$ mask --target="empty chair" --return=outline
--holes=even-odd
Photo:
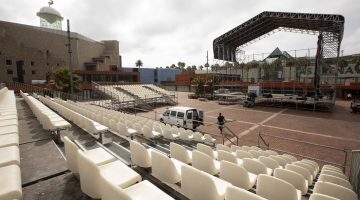
[[[301,196],[299,192],[297,192],[296,188],[289,183],[283,180],[270,176],[262,174],[260,175],[259,175],[257,179],[257,183],[256,194],[265,198],[269,200],[300,200]]]
[[[191,164],[192,162],[192,155],[191,151],[187,150],[186,148],[181,145],[177,144],[173,142],[171,142],[170,145],[170,155],[171,157],[180,161],[187,164]]]
[[[312,195],[311,193],[309,200],[338,200],[340,199],[336,198],[326,195],[318,193],[313,193]]]
[[[276,156],[279,157],[283,158],[286,162],[287,164],[291,164],[293,162],[292,159],[287,156],[281,155]]]
[[[322,170],[327,169],[331,169],[335,170],[339,172],[343,172],[341,171],[343,170],[337,167],[332,165],[324,165],[322,168]]]
[[[274,173],[274,177],[278,178],[287,182],[291,184],[298,190],[300,190],[302,195],[306,195],[308,190],[308,187],[307,180],[300,174],[299,173],[284,169],[275,169]]]
[[[245,200],[266,200],[266,199],[251,192],[247,191],[243,189],[232,186],[228,186],[226,190],[225,197],[226,200],[240,200],[238,199]]]
[[[204,142],[205,140],[205,139],[202,133],[201,133],[197,131],[196,130],[193,134],[193,140],[197,142]]]
[[[285,166],[287,163],[287,161],[281,157],[272,155],[268,157],[271,158],[275,160],[283,167],[285,167]]]
[[[227,151],[219,150],[217,151],[218,155],[218,160],[220,161],[225,160],[229,162],[231,162],[237,164],[242,164],[242,160],[237,158],[234,154]]]
[[[257,151],[262,150],[262,149],[256,146],[250,146],[250,149]]]
[[[243,167],[233,163],[226,161],[221,161],[220,164],[220,178],[234,185],[235,186],[248,190],[252,188],[255,185],[257,176],[254,174],[249,172]]]
[[[216,159],[217,157],[217,152],[214,152],[212,148],[209,146],[199,143],[197,145],[197,150],[203,153],[208,155],[209,156],[213,159]]]
[[[180,182],[181,178],[181,166],[185,164],[173,158],[169,158],[165,155],[161,153],[156,151],[152,151],[151,153],[152,165],[152,175],[162,181],[167,183],[174,184]]]
[[[272,150],[267,150],[265,151],[271,155],[275,155],[274,156],[278,155],[278,153]]]
[[[297,160],[297,158],[296,157],[289,154],[282,154],[282,156],[285,156],[289,158],[289,160],[290,158],[292,162],[296,162]]]
[[[265,174],[270,175],[272,174],[272,169],[268,168],[262,163],[259,161],[254,159],[244,158],[243,161],[243,165],[246,170],[252,173],[257,175],[261,174]]]
[[[254,158],[252,154],[246,151],[242,150],[237,150],[236,153],[236,157],[240,159],[249,158]]]
[[[157,132],[152,131],[149,127],[145,126],[143,126],[142,130],[142,134],[145,135],[143,136],[149,139],[153,139],[161,136],[161,134]]]
[[[101,165],[96,164],[91,158],[91,157],[80,150],[78,150],[78,162],[80,178],[80,183],[81,189],[84,193],[93,198],[101,198],[101,187],[100,189],[101,180],[100,175],[110,182],[111,182],[121,187],[125,188],[137,182],[141,181],[141,176],[120,161],[115,161]]]
[[[248,153],[249,151],[250,155],[251,153],[254,158],[258,158],[258,157],[262,156],[262,154],[256,150],[249,150]]]
[[[179,134],[179,139],[186,141],[190,141],[193,140],[193,135],[186,131],[180,131]]]
[[[259,153],[263,156],[267,157],[271,155],[271,154],[263,150],[258,150]]]
[[[316,173],[319,173],[319,165],[314,161],[306,159],[302,159],[301,162],[310,164],[311,165],[316,169]]]
[[[351,190],[347,188],[331,183],[327,182],[318,181],[315,185],[313,191],[313,193],[318,193],[326,195],[343,200],[357,200],[358,198],[357,194]]]
[[[222,144],[217,144],[216,146],[216,150],[220,150],[229,152],[233,152],[231,150],[231,148],[229,148],[229,147]]]
[[[345,180],[348,180],[348,177],[342,173],[334,171],[328,170],[322,170],[321,173],[322,174],[330,175],[335,176],[339,178],[341,178]]]
[[[6,147],[0,148],[0,167],[2,167],[14,164],[20,166],[20,160],[19,147],[17,146],[8,146]]]
[[[67,136],[64,136],[64,145],[65,149],[66,165],[67,167],[73,174],[78,175],[79,171],[78,166],[78,149],[79,149],[76,144],[71,141]]]
[[[193,150],[192,153],[192,166],[200,170],[208,173],[212,175],[215,175],[219,173],[220,169],[220,163],[212,158],[206,154],[196,150]]]
[[[253,150],[251,147],[247,146],[241,146],[242,150],[249,151],[249,150]]]
[[[0,199],[8,200],[13,199],[21,199],[22,195],[21,176],[20,167],[17,165],[9,165],[0,168]]]
[[[180,135],[174,134],[170,131],[172,130],[168,128],[165,128],[162,133],[162,134],[165,139],[174,140],[178,138],[179,136]]]
[[[277,168],[282,168],[277,161],[271,158],[263,156],[261,156],[257,159],[261,162],[268,168],[272,169],[273,170]]]
[[[225,196],[226,188],[232,185],[225,181],[194,168],[194,167],[183,165],[181,169],[181,190],[187,198],[194,200],[223,200]]]
[[[319,178],[318,176],[318,181],[328,182],[336,184],[347,188],[352,190],[353,188],[349,181],[343,179],[335,176],[324,174],[320,174]]]
[[[313,178],[310,172],[306,169],[302,167],[292,164],[287,164],[285,167],[285,169],[296,172],[302,175],[307,181],[309,186],[311,186],[313,183]]]
[[[315,178],[317,173],[316,170],[316,168],[312,165],[308,163],[299,161],[298,161],[291,163],[305,168],[309,170],[309,171],[313,176],[313,178]]]
[[[204,140],[205,138],[204,142],[212,144],[214,144],[216,140],[215,138],[212,138],[212,136],[208,134],[204,134]]]
[[[237,150],[241,150],[243,149],[239,146],[235,145],[231,145],[231,150],[232,152],[236,152]]]
[[[10,146],[18,146],[19,144],[19,138],[18,134],[14,133],[10,134],[6,134],[2,135],[0,133],[0,148]]]
[[[132,164],[133,164],[140,167],[147,168],[151,167],[151,149],[147,149],[141,144],[133,140],[131,140],[130,143],[131,158]]]
[[[102,180],[101,189],[101,194],[102,192],[101,199],[104,200],[112,200],[116,199],[127,200],[173,200],[173,198],[172,198],[164,192],[158,188],[150,182],[146,180],[131,186],[125,189],[124,189],[105,180]]]

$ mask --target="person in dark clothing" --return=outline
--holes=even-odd
[[[223,113],[219,113],[219,116],[217,118],[218,122],[217,122],[219,126],[218,127],[221,132],[225,123],[225,119],[223,115],[221,114]]]

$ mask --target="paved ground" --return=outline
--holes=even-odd
[[[216,136],[218,143],[222,143],[222,139],[216,124],[216,118],[219,112],[223,113],[226,119],[233,122],[226,123],[228,127],[239,136],[239,145],[257,145],[258,132],[272,136],[279,136],[334,147],[341,149],[360,149],[360,115],[351,113],[349,106],[350,102],[346,101],[337,101],[333,112],[318,112],[280,108],[263,107],[245,108],[241,105],[220,105],[215,101],[211,101],[205,102],[187,98],[188,93],[180,92],[178,96],[179,105],[193,107],[197,108],[205,112],[205,120],[208,124],[199,128],[202,131],[210,133]],[[270,144],[270,147],[280,150],[300,154],[325,160],[339,164],[343,162],[344,152],[339,151],[332,149],[315,147],[314,145],[302,144],[282,139],[264,136],[265,141]],[[163,107],[147,113],[138,113],[138,115],[154,118],[165,111],[167,107]],[[226,140],[225,144],[230,144],[230,141]],[[349,165],[350,157],[347,161]]]

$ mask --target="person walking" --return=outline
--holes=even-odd
[[[225,117],[221,114],[223,113],[219,113],[219,116],[217,118],[218,122],[216,123],[218,123],[218,127],[221,132],[221,134],[225,123]]]

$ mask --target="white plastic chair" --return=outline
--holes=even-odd
[[[236,157],[240,159],[249,158],[254,158],[252,154],[246,151],[242,150],[236,150]]]
[[[171,157],[180,161],[187,164],[191,164],[192,162],[192,152],[188,150],[184,147],[181,145],[177,144],[173,142],[171,142],[170,145],[170,155]]]
[[[186,164],[171,158],[169,158],[165,155],[161,153],[156,151],[152,151],[151,153],[152,165],[152,175],[161,181],[173,184],[177,183],[181,181],[181,166]]]
[[[227,187],[225,196],[225,200],[240,200],[238,199],[245,200],[266,200],[266,199],[251,192],[247,191],[243,189],[232,186],[228,186],[230,187]]]
[[[130,141],[131,160],[134,165],[145,168],[148,168],[152,166],[151,159],[151,149],[147,149],[141,144],[133,140]]]
[[[242,160],[237,158],[234,154],[227,151],[219,150],[217,152],[218,156],[218,160],[221,161],[223,160],[237,164],[242,165]]]
[[[349,189],[342,186],[327,182],[318,181],[315,185],[313,191],[313,193],[318,193],[326,195],[343,200],[358,200],[358,198],[357,194],[353,191]]]
[[[281,179],[291,184],[298,190],[300,190],[302,195],[306,195],[308,191],[308,187],[307,180],[300,174],[299,173],[284,169],[275,169],[274,172],[274,177]]]
[[[278,178],[262,174],[260,175],[259,175],[257,179],[257,183],[256,194],[265,198],[269,200],[300,200],[301,196],[300,192],[301,191],[297,192],[296,188],[289,183]]]
[[[212,175],[215,175],[219,173],[220,169],[220,163],[212,158],[206,154],[197,150],[193,150],[192,153],[192,166],[200,170],[208,173]]]
[[[230,152],[232,152],[230,147],[226,146],[222,144],[217,144],[216,146],[216,150],[220,150],[228,152],[232,153]]]
[[[262,174],[271,175],[272,173],[272,169],[268,168],[262,163],[259,161],[254,159],[244,158],[243,161],[243,165],[246,170],[252,173],[257,175]]]
[[[249,172],[243,167],[233,163],[226,161],[221,161],[220,164],[220,173],[219,177],[224,180],[236,186],[244,189],[249,190],[255,185],[256,181],[257,175],[253,174]]]
[[[197,143],[197,150],[209,156],[213,159],[216,159],[217,157],[217,152],[213,151],[213,149],[209,146],[199,143]]]
[[[277,168],[282,168],[277,161],[271,158],[263,156],[261,156],[257,159],[261,162],[268,168],[272,169],[273,170]]]

